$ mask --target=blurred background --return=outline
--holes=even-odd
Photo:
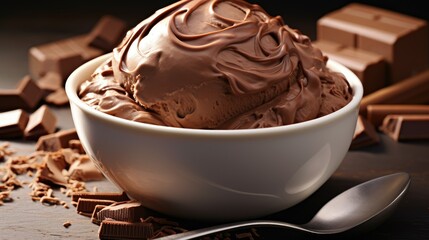
[[[21,29],[28,31],[52,31],[77,32],[87,32],[92,26],[84,23],[93,21],[95,23],[103,14],[111,14],[126,20],[132,26],[144,19],[160,8],[175,2],[175,0],[156,0],[152,1],[142,0],[138,1],[124,0],[106,0],[102,1],[98,0],[82,1],[83,0],[65,1],[8,1],[9,7],[2,6],[0,9],[0,31],[18,31]],[[286,24],[294,28],[300,29],[304,33],[314,40],[316,32],[316,22],[320,17],[329,12],[352,2],[356,2],[363,3],[387,9],[428,20],[429,14],[424,1],[419,0],[399,1],[377,1],[373,0],[359,1],[342,0],[316,1],[311,2],[299,0],[292,1],[284,0],[248,0],[248,2],[258,4],[264,8],[269,14],[274,16],[278,15],[282,16]],[[59,24],[46,24],[51,27],[45,27],[45,21],[57,21]]]

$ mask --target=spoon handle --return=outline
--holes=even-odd
[[[288,228],[302,230],[308,232],[310,231],[297,225],[283,222],[266,220],[255,220],[253,221],[247,221],[231,223],[224,224],[205,228],[193,230],[178,234],[171,235],[164,237],[158,238],[158,240],[179,240],[177,239],[184,240],[191,239],[211,234],[238,228],[263,226],[274,227]]]

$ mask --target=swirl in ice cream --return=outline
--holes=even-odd
[[[159,10],[153,15],[140,23],[129,31],[119,46],[114,49],[112,58],[98,68],[91,79],[81,85],[79,95],[83,101],[101,111],[123,118],[141,122],[176,127],[206,129],[236,129],[280,126],[309,120],[334,112],[348,103],[352,99],[351,89],[342,74],[331,72],[326,66],[326,59],[318,48],[313,47],[309,38],[298,31],[285,25],[281,17],[271,17],[260,6],[240,0],[183,0]]]

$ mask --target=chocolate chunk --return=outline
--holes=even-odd
[[[80,198],[91,199],[96,199],[111,200],[117,202],[127,201],[130,200],[126,194],[125,192],[118,193],[116,192],[77,192],[72,194],[72,201],[73,201],[77,202]]]
[[[108,15],[101,18],[93,29],[89,35],[89,45],[100,49],[104,51],[108,52],[112,51],[114,47],[116,47],[124,36],[127,27],[125,22],[118,18]]]
[[[7,111],[16,109],[33,110],[39,103],[43,96],[43,92],[29,76],[25,76],[19,83],[16,89],[0,89],[0,111]]]
[[[63,80],[59,74],[57,73],[52,72],[48,72],[36,81],[36,83],[44,92],[44,97],[45,97],[63,87]]]
[[[381,124],[380,130],[396,141],[426,140],[429,139],[429,114],[411,115],[403,114],[405,115],[387,115],[384,120],[382,126]]]
[[[351,144],[350,149],[356,149],[376,144],[380,142],[380,138],[377,132],[375,127],[365,118],[359,115],[354,135]]]
[[[367,118],[377,129],[382,123],[384,118],[388,115],[397,115],[410,114],[414,115],[421,114],[429,114],[429,105],[425,105],[421,104],[420,105],[406,104],[382,104],[378,105],[367,105]]]
[[[69,148],[76,152],[80,154],[85,154],[85,151],[80,141],[81,140],[75,139],[73,139],[69,141]]]
[[[86,157],[81,157],[73,162],[69,168],[67,174],[70,179],[82,181],[87,181],[100,180],[104,179],[104,176],[100,171],[89,158],[88,156],[84,156]]]
[[[84,35],[74,37],[54,42],[32,47],[29,51],[29,72],[34,79],[40,79],[48,73],[53,73],[58,74],[62,80],[62,85],[69,74],[85,62],[98,56],[104,53],[102,50],[88,46],[88,37]]]
[[[64,88],[58,88],[56,91],[51,93],[45,97],[45,102],[51,105],[60,106],[64,106],[69,104],[69,101],[65,91]]]
[[[106,219],[111,219],[119,221],[134,222],[139,222],[141,218],[145,217],[147,214],[147,209],[140,204],[142,203],[135,201],[127,201],[125,202],[118,202],[104,208],[98,212],[97,216],[98,220],[102,221]]]
[[[79,198],[77,202],[77,212],[80,214],[84,215],[91,216],[96,206],[99,205],[107,206],[112,204],[116,202],[111,200],[97,199]]]
[[[66,169],[67,164],[64,158],[61,154],[47,154],[45,157],[44,161],[45,163],[39,170],[36,174],[36,178],[38,182],[51,183],[58,185],[65,186],[66,186],[68,182],[66,178],[62,173],[64,169]]]
[[[368,105],[379,104],[424,104],[429,102],[429,69],[414,76],[397,83],[381,89],[366,96],[362,100],[360,106],[360,113],[366,115],[366,109]]]
[[[53,152],[60,150],[62,148],[68,148],[69,141],[73,139],[79,139],[75,129],[73,128],[74,129],[64,130],[54,133],[42,136],[39,138],[36,144],[36,150],[40,150],[44,151]]]
[[[29,117],[27,113],[21,109],[18,109],[14,110],[0,113],[0,139],[17,138],[22,137],[24,133],[24,131],[29,119]]]
[[[53,133],[55,131],[56,127],[57,119],[53,112],[45,105],[42,105],[38,110],[31,114],[26,129],[25,127],[24,136],[27,139],[38,139],[40,136]]]
[[[330,59],[334,60],[342,64],[354,72],[361,81],[364,88],[364,94],[366,95],[375,91],[385,86],[386,84],[386,63],[381,55],[358,49],[341,45],[337,43],[321,40],[312,42],[320,48],[325,55]]]
[[[429,28],[426,21],[398,13],[362,4],[352,3],[338,10],[332,12],[319,19],[317,23],[317,39],[330,41],[339,43],[343,45],[368,51],[382,55],[389,64],[388,75],[391,83],[399,82],[427,68],[429,63]]]
[[[153,227],[151,223],[142,222],[134,223],[110,220],[106,221],[106,220],[101,223],[99,230],[99,238],[102,239],[150,239],[153,235]]]

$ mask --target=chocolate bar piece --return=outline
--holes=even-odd
[[[382,123],[384,118],[388,115],[396,115],[411,114],[415,115],[420,114],[429,114],[429,105],[425,105],[421,104],[417,105],[409,104],[382,104],[378,105],[377,104],[373,105],[367,105],[367,118],[377,129]]]
[[[24,138],[27,139],[38,139],[40,136],[53,133],[55,131],[56,127],[57,119],[54,113],[45,105],[42,105],[38,110],[31,114],[26,128],[25,129],[24,134]]]
[[[107,206],[112,204],[116,202],[115,201],[109,200],[99,199],[95,199],[79,198],[78,202],[77,203],[77,211],[79,214],[91,216],[96,206],[99,205]]]
[[[73,127],[73,129],[64,130],[54,133],[42,136],[39,138],[36,144],[36,150],[41,151],[39,150],[43,151],[54,152],[59,150],[62,148],[68,148],[69,141],[73,139],[79,139],[76,131]]]
[[[147,215],[147,209],[140,204],[142,203],[135,201],[129,201],[125,202],[118,202],[106,207],[99,211],[96,218],[100,221],[107,219],[111,219],[119,221],[134,222],[140,222],[140,219]]]
[[[151,223],[142,222],[134,223],[118,221],[110,220],[106,221],[106,220],[101,223],[99,230],[99,238],[102,239],[150,239],[153,235],[153,227]]]
[[[350,149],[356,149],[372,145],[378,144],[380,141],[380,137],[377,132],[375,127],[365,118],[360,115],[359,115],[354,135],[351,144]]]
[[[99,211],[100,211],[107,206],[101,205],[96,205],[92,214],[91,218],[91,222],[95,224],[100,225],[101,223],[101,221],[99,220],[97,215]]]
[[[125,22],[118,18],[108,15],[106,15],[100,19],[89,35],[89,45],[100,49],[106,52],[112,51],[114,47],[116,47],[124,36],[127,27]]]
[[[328,58],[336,61],[342,64],[354,72],[361,81],[364,88],[364,94],[366,95],[375,91],[385,86],[386,84],[386,63],[381,55],[358,49],[341,45],[337,43],[321,40],[315,41],[312,43],[319,48]]]
[[[92,47],[87,44],[89,38],[85,35],[82,35],[54,42],[32,47],[29,51],[29,71],[32,77],[36,80],[43,77],[48,73],[53,73],[58,74],[62,80],[62,84],[64,84],[65,79],[78,67],[87,61],[103,54],[104,52],[97,48]]]
[[[24,132],[24,130],[28,122],[29,118],[28,114],[24,111],[21,109],[11,110],[13,111],[1,112],[0,115],[0,139],[16,138],[21,137],[23,136]]]
[[[0,112],[7,111],[17,109],[32,110],[38,105],[43,96],[43,92],[35,83],[29,76],[25,76],[19,83],[16,89],[0,89]]]
[[[319,19],[317,23],[317,39],[330,41],[339,43],[343,45],[368,51],[382,55],[389,64],[388,73],[391,83],[396,83],[415,74],[427,68],[429,64],[429,28],[427,22],[423,20],[391,11],[362,4],[352,3],[338,10],[332,12]]]
[[[429,114],[411,115],[387,115],[384,120],[380,130],[396,141],[404,141],[429,139]]]
[[[366,116],[367,105],[380,104],[422,104],[429,103],[429,69],[428,69],[412,77],[397,83],[381,89],[368,95],[363,97],[360,106],[360,113]]]
[[[77,192],[72,194],[72,201],[73,201],[77,202],[80,198],[91,199],[96,199],[111,200],[117,202],[127,201],[130,200],[124,191],[119,193],[117,192]]]

